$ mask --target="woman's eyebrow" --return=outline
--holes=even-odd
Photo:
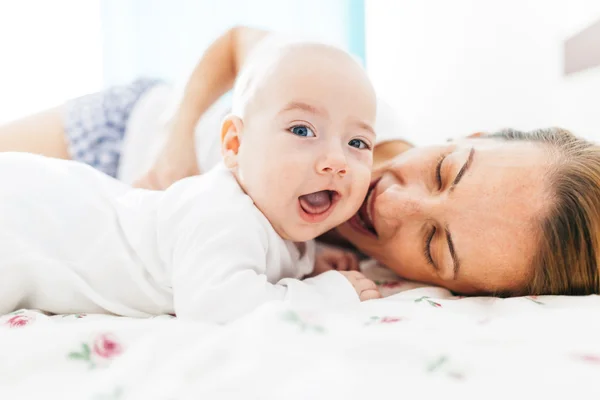
[[[453,242],[451,233],[449,227],[446,227],[445,230],[447,243],[451,257],[453,261],[453,280],[456,280],[460,269],[460,260],[458,256]],[[459,171],[451,186],[450,190],[452,191],[460,181],[465,174],[472,163],[473,157],[474,157],[475,149],[471,148],[469,155],[467,159]]]
[[[472,163],[473,157],[474,157],[475,149],[471,148],[468,158],[459,171],[452,184],[449,191],[453,191],[456,186],[460,181]]]

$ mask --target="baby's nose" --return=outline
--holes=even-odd
[[[342,177],[346,175],[348,171],[347,161],[345,155],[341,149],[337,150],[331,149],[330,151],[326,151],[324,155],[321,157],[317,163],[317,172],[320,174],[331,174],[336,175]]]

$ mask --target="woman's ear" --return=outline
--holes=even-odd
[[[478,138],[483,137],[487,135],[487,133],[483,132],[478,132],[468,135],[468,138]]]
[[[238,156],[243,128],[243,123],[241,119],[234,115],[228,115],[223,121],[221,129],[221,151],[224,162],[227,168],[233,168],[237,166],[237,156]]]
[[[467,139],[478,138],[484,137],[488,134],[485,132],[477,132],[466,136]],[[446,139],[446,142],[452,142],[456,139],[454,138],[450,138]]]

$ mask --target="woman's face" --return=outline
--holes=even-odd
[[[522,290],[531,277],[530,265],[534,255],[541,217],[549,202],[544,179],[545,173],[551,166],[550,156],[541,145],[525,142],[509,142],[484,138],[465,140],[435,147],[414,148],[403,153],[373,172],[374,185],[357,215],[339,227],[338,231],[364,253],[375,258],[404,278],[443,286],[453,291],[468,294],[481,294]]]

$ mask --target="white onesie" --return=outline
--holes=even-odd
[[[341,305],[358,302],[358,297],[350,283],[338,272],[332,271],[301,281],[297,279],[312,272],[314,260],[314,244],[309,242],[302,256],[294,244],[279,237],[267,220],[243,191],[231,173],[222,164],[206,174],[179,181],[164,192],[134,189],[83,164],[22,153],[2,153],[0,159],[0,314],[20,308],[32,308],[54,313],[108,313],[137,317],[173,313],[179,317],[224,322],[237,318],[270,300],[285,300],[303,306]]]

